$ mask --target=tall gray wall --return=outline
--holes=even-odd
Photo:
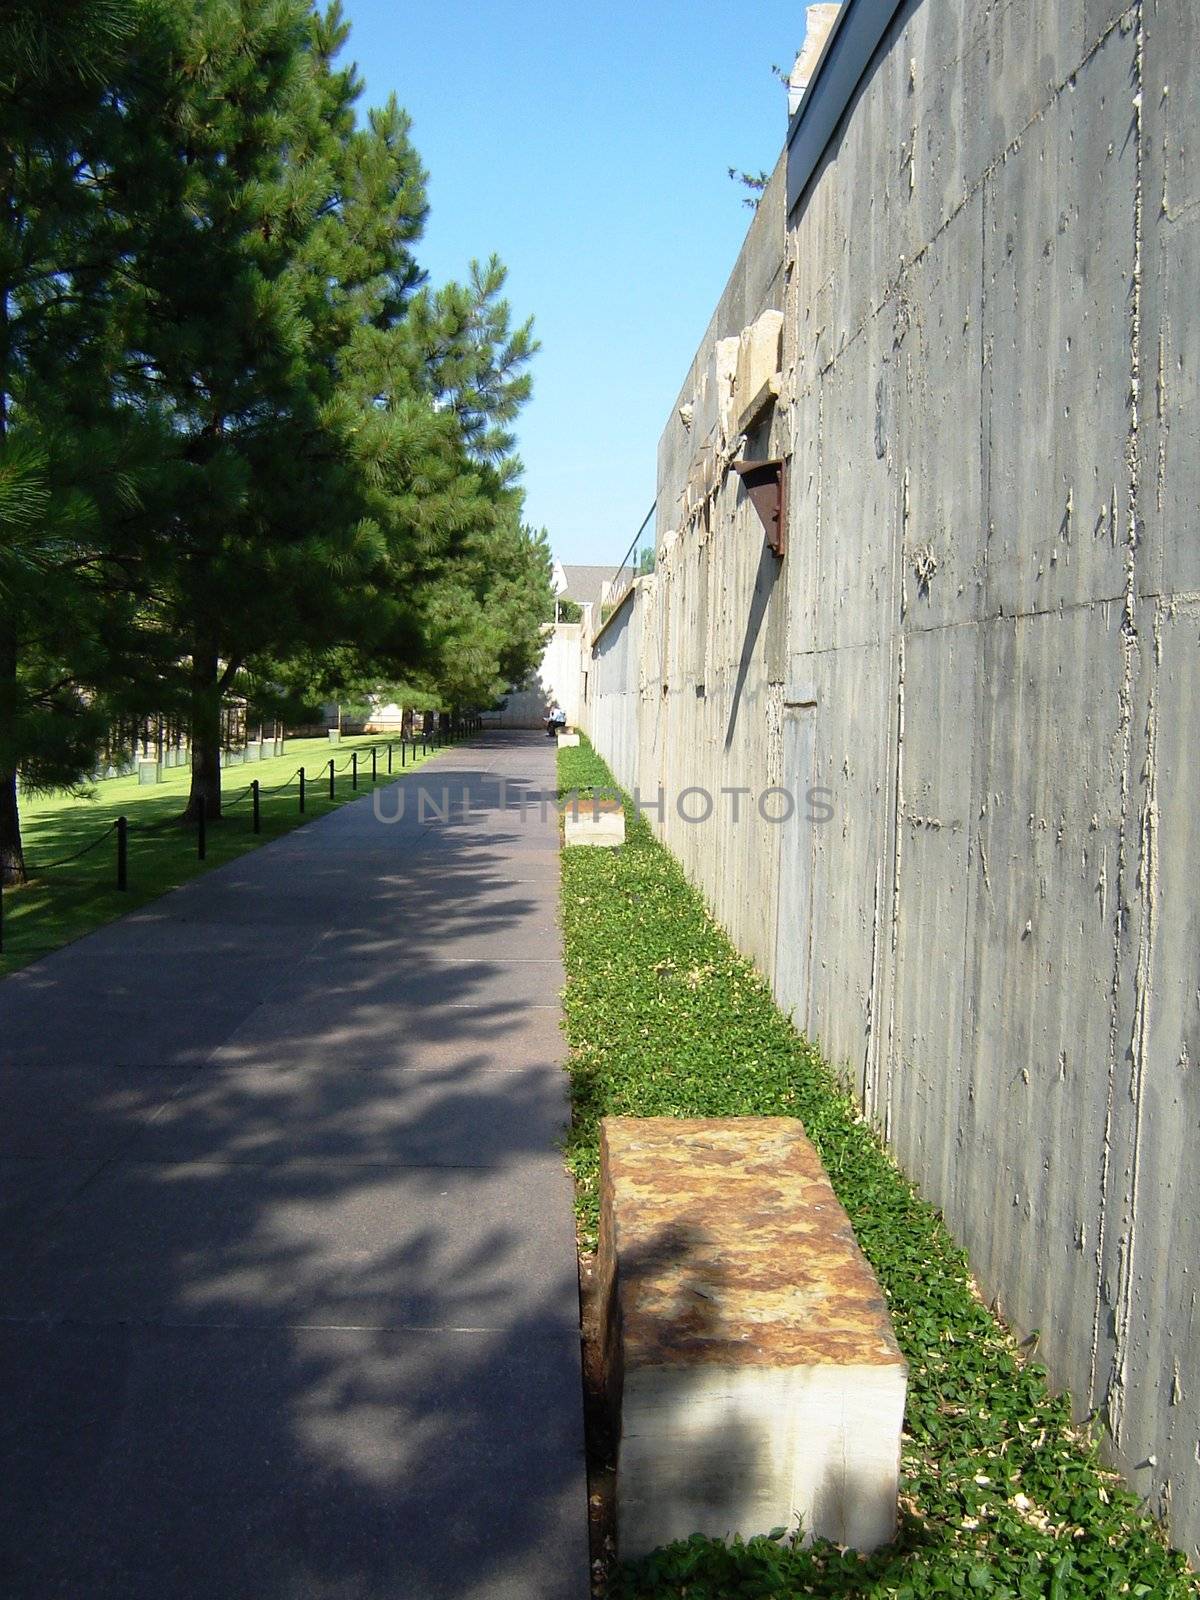
[[[644,684],[641,656],[643,625],[647,607],[646,589],[654,590],[652,582],[638,578],[627,601],[617,608],[594,644],[594,662],[585,665],[583,714],[595,746],[604,750],[608,765],[619,783],[630,792],[639,787],[639,732],[643,722],[638,705]]]
[[[1186,0],[1121,7],[1113,0],[975,7],[966,0],[926,0],[900,11],[797,211],[785,218],[783,163],[776,172],[660,444],[658,565],[610,640],[603,632],[590,662],[587,718],[622,779],[667,796],[653,822],[796,1019],[842,1067],[902,1161],[968,1248],[983,1288],[1020,1332],[1037,1329],[1053,1379],[1108,1422],[1113,1457],[1194,1556],[1200,1543],[1200,1219],[1190,1170],[1200,1145],[1200,910],[1192,886],[1200,842],[1196,752],[1200,739],[1200,315],[1200,26]],[[696,396],[716,344],[770,308],[784,310],[783,393],[744,452],[789,457],[788,556],[777,561],[734,474],[701,465],[709,418]],[[779,784],[833,791],[832,821],[731,824],[727,804],[704,826],[682,821],[672,799],[682,789]]]
[[[500,709],[484,713],[484,720],[491,726],[532,729],[542,727],[549,712],[557,704],[566,714],[570,727],[579,723],[582,686],[581,668],[584,628],[582,623],[558,622],[545,627],[542,659],[524,683],[505,695]]]

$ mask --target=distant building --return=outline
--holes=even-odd
[[[513,687],[500,710],[486,714],[486,720],[496,726],[538,728],[554,703],[565,711],[570,728],[579,722],[584,647],[600,624],[606,607],[622,595],[634,576],[633,568],[567,564],[554,560],[551,581],[557,600],[571,600],[581,608],[582,620],[569,622],[557,618],[545,628],[545,648],[540,662],[524,683]]]
[[[613,568],[606,566],[564,564],[556,560],[553,569],[553,581],[557,598],[571,600],[584,608],[584,621],[592,632],[601,625],[603,608],[622,596],[636,574],[632,567]]]

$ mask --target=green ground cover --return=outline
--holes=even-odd
[[[330,745],[327,739],[288,740],[285,755],[261,762],[231,767],[223,773],[223,819],[207,826],[205,862],[198,860],[196,832],[178,823],[187,798],[191,773],[185,768],[166,770],[159,785],[140,786],[136,776],[97,781],[86,798],[63,795],[26,798],[22,807],[23,837],[31,882],[4,890],[0,977],[126,913],[208,869],[223,864],[371,790],[371,746],[375,746],[378,783],[387,782],[387,746],[393,744],[393,779],[401,774],[401,746],[395,738],[361,736]],[[128,820],[128,889],[116,889],[116,838],[110,827],[122,813]],[[259,780],[261,833],[253,834],[249,785]],[[300,814],[297,769],[306,768],[306,810]],[[407,748],[405,771],[425,760],[419,745]],[[327,763],[335,760],[335,799],[329,799]],[[352,789],[351,755],[359,754],[358,790]],[[79,859],[63,862],[96,841]]]
[[[788,1115],[802,1118],[884,1289],[910,1372],[903,1458],[902,1515],[896,1544],[866,1560],[822,1542],[803,1549],[766,1537],[728,1546],[696,1537],[618,1571],[610,1581],[610,1600],[722,1600],[731,1596],[855,1596],[870,1600],[921,1600],[927,1596],[991,1596],[998,1600],[1196,1596],[1200,1588],[1128,1490],[1100,1467],[1092,1438],[1071,1426],[1068,1401],[1051,1393],[1043,1370],[1024,1354],[975,1292],[966,1260],[931,1207],[920,1199],[819,1055],[778,1010],[764,981],[733,947],[677,864],[626,800],[628,842],[621,850],[564,849],[562,871],[573,1120],[567,1153],[576,1178],[583,1247],[594,1247],[598,1217],[598,1127],[603,1115]],[[559,793],[614,783],[603,762],[584,744],[559,753]]]

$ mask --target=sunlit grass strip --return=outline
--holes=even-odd
[[[142,786],[135,776],[98,781],[87,799],[64,795],[26,798],[22,806],[23,843],[32,875],[30,884],[4,890],[4,949],[0,956],[0,977],[196,877],[371,791],[371,747],[377,750],[378,788],[387,782],[387,737],[361,736],[332,745],[325,739],[289,740],[285,755],[226,769],[222,778],[224,818],[207,826],[206,861],[199,862],[195,830],[176,825],[191,786],[188,768],[168,769],[159,784]],[[113,835],[76,861],[39,871],[39,865],[73,855],[102,833],[122,814],[129,819],[128,890],[116,889],[116,843]],[[249,785],[254,778],[261,784],[261,833],[252,833]],[[306,767],[306,810],[300,814],[296,771]],[[419,746],[407,749],[405,772],[425,761]],[[399,740],[393,737],[393,780],[402,776]],[[354,791],[348,763],[355,749],[359,754],[358,788]],[[335,761],[335,800],[328,796],[328,761]]]
[[[1071,1427],[1068,1401],[1050,1394],[1042,1368],[1021,1358],[1013,1339],[975,1295],[966,1262],[933,1209],[919,1198],[815,1050],[779,1012],[764,981],[732,946],[674,860],[627,801],[627,844],[620,850],[565,849],[561,867],[568,984],[565,1001],[574,1104],[568,1156],[576,1178],[581,1237],[592,1248],[597,1229],[598,1125],[602,1115],[789,1115],[803,1119],[888,1298],[897,1336],[910,1364],[901,1526],[897,1544],[865,1561],[825,1543],[795,1549],[764,1538],[729,1547],[699,1538],[659,1553],[617,1575],[610,1594],[625,1600],[672,1596],[716,1600],[733,1595],[859,1596],[909,1600],[936,1595],[1025,1597],[1193,1596],[1200,1589],[1131,1494],[1100,1467],[1092,1443]],[[559,792],[613,784],[608,770],[586,743],[559,754]]]

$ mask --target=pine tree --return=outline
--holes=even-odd
[[[72,787],[87,776],[107,720],[104,698],[133,610],[122,578],[110,561],[106,535],[116,508],[134,494],[135,433],[113,409],[104,370],[112,326],[111,279],[123,249],[123,223],[108,186],[106,148],[114,89],[144,14],[135,0],[16,0],[0,10],[0,877],[24,878],[17,788]]]
[[[392,98],[344,141],[334,203],[325,210],[312,254],[319,278],[338,285],[331,363],[335,384],[333,403],[357,479],[358,528],[367,560],[354,587],[341,586],[354,611],[334,648],[318,653],[313,680],[327,696],[360,692],[373,681],[420,683],[449,701],[481,703],[493,697],[505,652],[525,659],[548,588],[548,560],[528,559],[532,548],[520,527],[519,467],[508,427],[530,389],[525,369],[535,347],[529,323],[512,331],[501,263],[473,266],[469,283],[430,291],[412,255],[425,221],[425,177],[410,142],[408,119]],[[327,63],[345,36],[339,13],[333,13],[321,41]],[[497,603],[491,624],[480,621],[492,590]],[[519,594],[529,602],[528,621],[510,602]],[[358,86],[342,80],[338,91],[354,95]]]
[[[306,0],[21,0],[1,13],[0,191],[0,858],[20,870],[17,784],[70,787],[86,775],[103,731],[116,714],[183,713],[191,723],[194,774],[186,819],[219,817],[221,698],[246,689],[262,705],[317,684],[400,678],[462,703],[486,699],[534,652],[549,588],[546,549],[523,528],[511,423],[529,388],[530,325],[511,329],[500,263],[473,268],[469,282],[430,290],[414,254],[426,219],[425,176],[395,99],[355,123],[360,81],[336,60],[349,31],[336,3],[321,14]]]
[[[189,0],[172,11],[173,27],[150,44],[143,81],[152,87],[134,106],[124,164],[131,174],[151,175],[141,219],[142,242],[131,270],[137,298],[135,386],[141,403],[161,418],[172,442],[154,499],[145,505],[144,546],[161,630],[174,641],[192,730],[192,789],[185,818],[220,817],[220,705],[248,661],[318,623],[321,595],[335,571],[352,569],[359,554],[334,510],[339,475],[338,442],[321,411],[328,398],[329,376],[312,336],[313,284],[296,266],[331,189],[310,8],[300,0]]]

